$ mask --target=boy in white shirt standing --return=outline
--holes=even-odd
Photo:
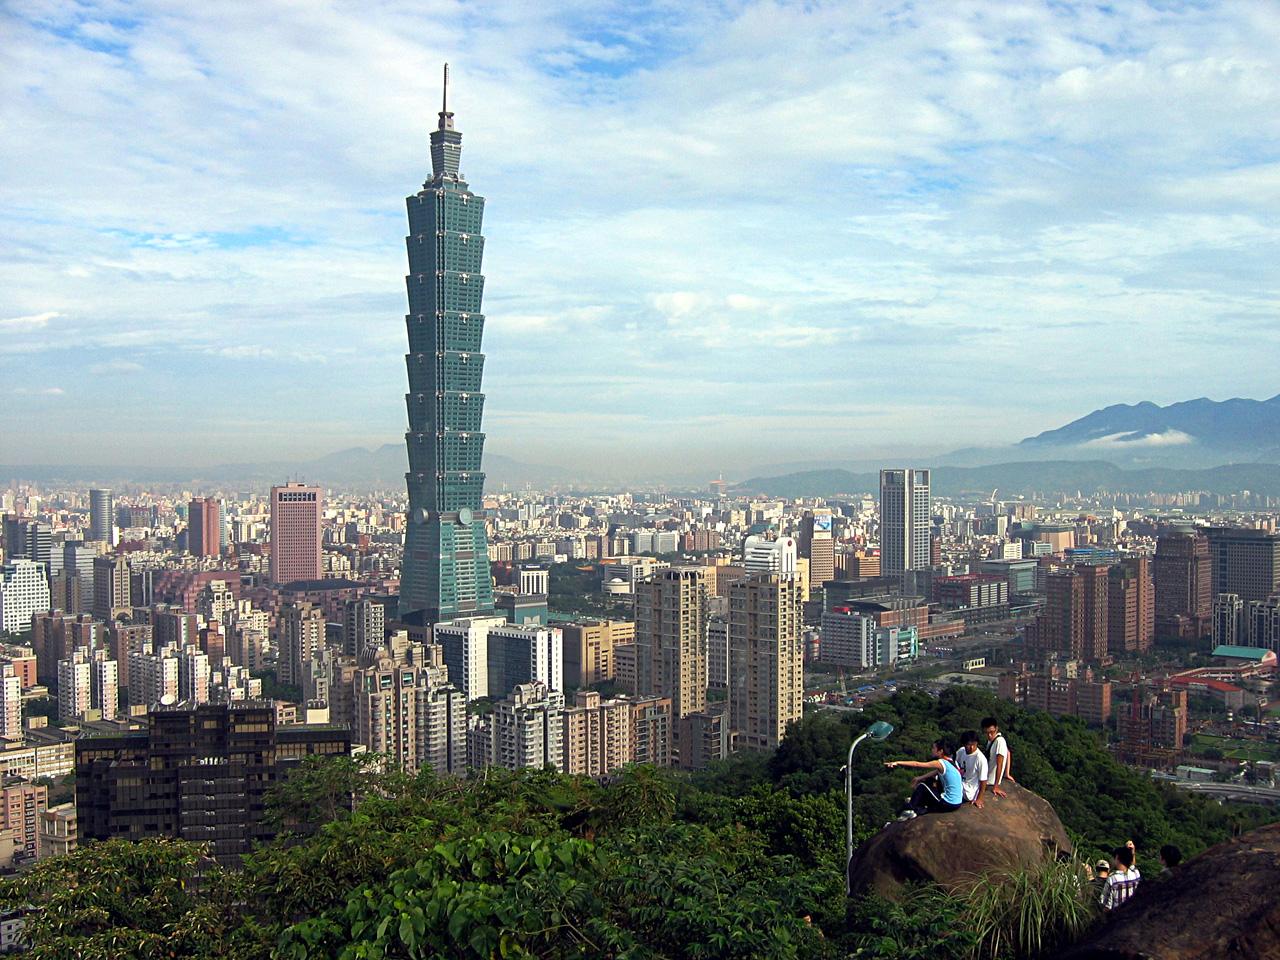
[[[965,802],[971,802],[978,810],[983,808],[983,796],[988,776],[988,763],[986,757],[979,748],[979,736],[977,732],[971,731],[962,735],[960,751],[956,754],[956,763],[961,773],[963,781],[963,791]]]
[[[1006,779],[1013,781],[1011,773],[1011,757],[1006,740],[1000,733],[997,721],[993,716],[982,719],[982,727],[989,744],[989,758],[987,783],[993,796],[999,798],[1008,795],[999,785]]]

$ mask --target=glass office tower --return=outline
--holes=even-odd
[[[437,128],[430,136],[433,175],[418,194],[408,197],[408,344],[408,489],[409,503],[398,615],[409,622],[426,623],[492,613],[493,602],[482,501],[484,478],[481,468],[484,435],[481,430],[484,395],[480,392],[484,357],[480,351],[484,321],[482,311],[483,198],[472,193],[459,171],[461,136],[447,107],[447,65],[444,101]]]

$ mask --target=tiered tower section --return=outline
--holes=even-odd
[[[481,391],[484,356],[480,351],[485,317],[482,313],[483,198],[472,193],[459,171],[461,136],[447,107],[448,69],[445,65],[445,97],[437,129],[430,134],[433,175],[420,192],[407,198],[410,233],[408,239],[408,395],[408,511],[399,605],[401,620],[429,623],[492,612],[493,602],[482,501],[484,478],[481,465],[485,435],[481,431],[484,396]]]

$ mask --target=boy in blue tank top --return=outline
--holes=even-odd
[[[900,767],[925,770],[923,774],[913,780],[913,789],[907,805],[899,819],[908,820],[922,814],[954,811],[963,804],[963,782],[961,774],[952,757],[953,751],[948,741],[940,739],[933,743],[932,759],[925,761],[888,761],[884,765],[891,770]]]

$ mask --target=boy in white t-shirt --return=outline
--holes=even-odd
[[[974,804],[975,808],[982,809],[984,792],[988,775],[988,765],[986,757],[979,748],[979,736],[977,732],[971,731],[964,734],[961,741],[961,748],[956,757],[956,763],[962,775],[964,800]]]
[[[1011,757],[1006,740],[1000,733],[997,720],[991,716],[982,720],[982,727],[989,744],[989,757],[987,783],[993,796],[998,798],[1008,796],[1000,785],[1006,779],[1013,781],[1011,773]]]

